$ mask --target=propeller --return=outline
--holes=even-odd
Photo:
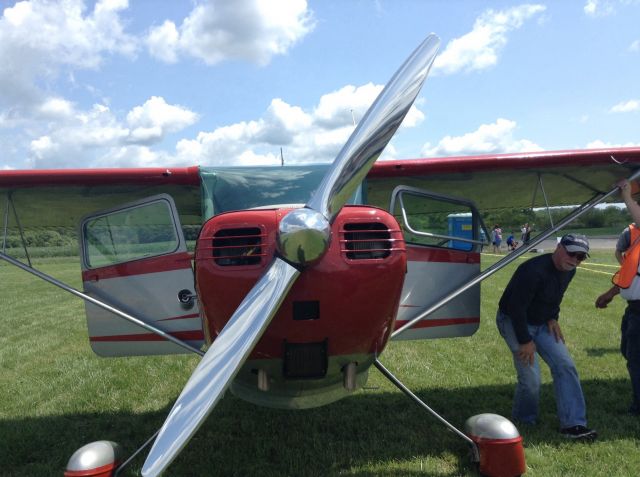
[[[175,458],[204,421],[230,384],[259,340],[304,267],[322,257],[329,245],[331,225],[342,208],[362,181],[401,123],[416,98],[436,55],[440,40],[433,34],[428,36],[403,64],[377,98],[338,155],[317,190],[305,207],[291,211],[280,222],[277,237],[278,250],[282,258],[276,257],[239,306],[198,365],[178,398],[163,425],[143,466],[142,475],[148,477],[160,475]]]

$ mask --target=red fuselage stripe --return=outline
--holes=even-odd
[[[469,324],[480,323],[480,317],[471,317],[469,318],[448,318],[428,320],[422,320],[417,323],[413,325],[412,329],[421,328],[425,328],[456,325]],[[396,320],[395,324],[395,328],[397,329],[409,322],[406,320]]]
[[[144,341],[163,341],[164,338],[154,333],[142,333],[140,334],[117,335],[107,336],[96,336],[90,337],[90,342],[121,342]],[[197,341],[204,340],[204,333],[200,330],[194,330],[192,331],[181,331],[168,333],[172,336],[184,341]]]
[[[179,316],[166,318],[158,320],[159,321],[166,321],[179,320],[195,318],[201,316],[197,313],[193,314]]]
[[[130,276],[147,274],[186,269],[191,269],[191,255],[187,252],[183,252],[174,254],[142,259],[115,265],[83,271],[82,274],[83,281],[92,281],[113,278],[120,278]]]

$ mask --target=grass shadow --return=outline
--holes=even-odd
[[[399,392],[364,392],[326,407],[297,411],[286,411],[263,408],[244,402],[229,394],[220,403],[165,475],[297,475],[407,475],[440,476],[476,475],[475,468],[469,460],[467,444]],[[49,475],[52,467],[63,470],[70,455],[79,447],[94,440],[109,439],[121,443],[129,455],[159,428],[169,411],[168,407],[160,411],[149,413],[122,412],[107,414],[81,414],[37,417],[0,421],[0,467],[2,475],[30,476]],[[640,420],[625,415],[629,383],[621,379],[582,382],[588,404],[591,425],[599,429],[601,442],[640,437]],[[510,416],[513,385],[443,389],[418,389],[416,394],[460,429],[468,417],[485,411]],[[566,441],[558,434],[552,385],[547,383],[542,390],[540,424],[520,429],[527,447],[542,444],[554,446],[566,445]],[[139,456],[124,475],[138,475],[144,458]],[[388,462],[399,463],[397,471]]]
[[[593,348],[586,348],[585,353],[590,357],[600,357],[604,356],[608,354],[620,354],[620,347],[595,347]]]

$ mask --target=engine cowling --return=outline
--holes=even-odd
[[[309,407],[325,404],[346,395],[349,390],[343,383],[347,368],[355,369],[356,387],[366,382],[366,371],[376,355],[382,352],[393,329],[406,269],[406,249],[400,228],[396,220],[384,210],[370,207],[346,206],[331,225],[331,242],[325,255],[304,270],[233,384],[232,391],[248,400],[276,407]],[[213,217],[203,227],[196,248],[196,285],[209,341],[213,341],[277,252],[276,239],[279,221],[293,209],[269,209],[226,213]]]

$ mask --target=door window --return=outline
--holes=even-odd
[[[176,251],[180,245],[180,240],[172,215],[172,210],[168,201],[161,199],[156,201],[90,218],[83,225],[83,241],[85,249],[84,257],[88,268],[97,268],[149,257],[171,253]]]
[[[399,186],[392,195],[391,210],[403,229],[405,241],[410,244],[447,248],[465,251],[478,251],[484,242],[484,233],[480,231],[484,227],[474,204],[466,200],[429,192],[405,186]]]

